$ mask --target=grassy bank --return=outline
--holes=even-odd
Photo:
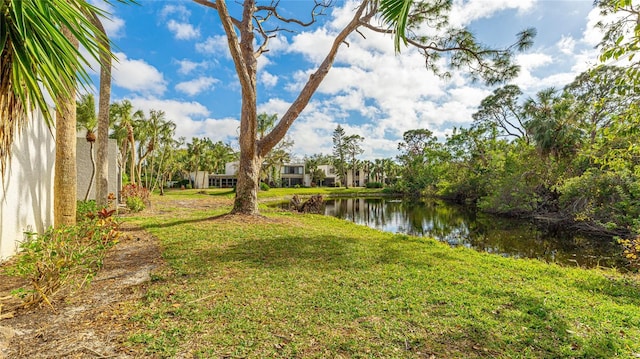
[[[640,354],[640,289],[637,281],[612,272],[566,268],[530,260],[516,260],[465,249],[452,249],[433,240],[384,233],[330,217],[293,214],[263,207],[265,218],[251,219],[222,215],[228,211],[231,201],[222,191],[208,194],[180,193],[154,201],[153,214],[129,218],[159,238],[168,267],[155,275],[145,298],[134,310],[131,320],[135,329],[129,339],[132,345],[140,345],[151,355],[163,357],[325,357],[417,358],[434,356],[438,358],[608,358],[612,357],[631,358]]]

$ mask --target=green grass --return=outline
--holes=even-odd
[[[136,329],[128,341],[142,347],[146,355],[159,357],[234,358],[294,357],[311,358],[421,358],[433,355],[437,358],[630,358],[640,355],[640,289],[637,279],[623,276],[611,271],[565,268],[536,261],[511,259],[464,249],[452,249],[433,240],[384,233],[330,217],[293,214],[263,207],[264,220],[222,216],[230,207],[213,206],[209,209],[171,209],[154,217],[143,216],[130,218],[160,239],[167,268],[155,274],[146,296],[134,309],[130,320]],[[209,199],[218,200],[216,191],[208,190]],[[155,208],[164,206],[162,201],[156,201]],[[206,195],[191,194],[191,199]]]

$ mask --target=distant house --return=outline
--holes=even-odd
[[[188,175],[193,188],[233,188],[237,183],[237,171],[239,162],[235,161],[226,164],[224,173],[220,174],[212,174],[202,171],[192,172]],[[309,185],[305,181],[305,171],[304,164],[296,163],[285,163],[280,169],[280,180],[283,187],[291,187]]]
[[[345,186],[340,181],[339,175],[333,165],[319,165],[318,168],[325,173],[325,178],[318,184],[321,186],[333,187],[339,184],[342,186]],[[355,171],[355,177],[352,170],[347,170],[346,182],[349,187],[361,187],[365,186],[368,178],[366,171],[361,169]],[[310,185],[310,176],[307,174],[305,177],[305,182],[307,186]]]

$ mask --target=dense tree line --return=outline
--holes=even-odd
[[[626,68],[604,66],[582,74],[561,90],[552,88],[541,91],[531,98],[524,98],[518,86],[508,85],[499,88],[483,100],[473,118],[473,125],[466,129],[456,129],[443,142],[439,142],[428,129],[407,131],[399,147],[402,153],[398,158],[402,166],[402,178],[396,186],[399,191],[407,193],[437,195],[461,202],[474,203],[484,211],[517,216],[534,216],[561,223],[571,223],[581,228],[609,234],[626,234],[640,232],[640,146],[637,141],[640,130],[640,92],[635,88]]]

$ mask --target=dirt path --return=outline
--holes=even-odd
[[[10,295],[11,290],[20,287],[21,283],[14,278],[0,275],[0,359],[5,358],[131,358],[144,356],[128,348],[122,341],[127,335],[130,325],[125,310],[127,306],[142,297],[151,278],[150,272],[163,264],[160,253],[158,241],[146,232],[125,223],[121,228],[122,232],[130,238],[122,240],[108,252],[104,262],[104,266],[90,286],[73,296],[57,300],[55,304],[56,312],[47,307],[38,308],[27,310],[19,308],[19,302]]]

